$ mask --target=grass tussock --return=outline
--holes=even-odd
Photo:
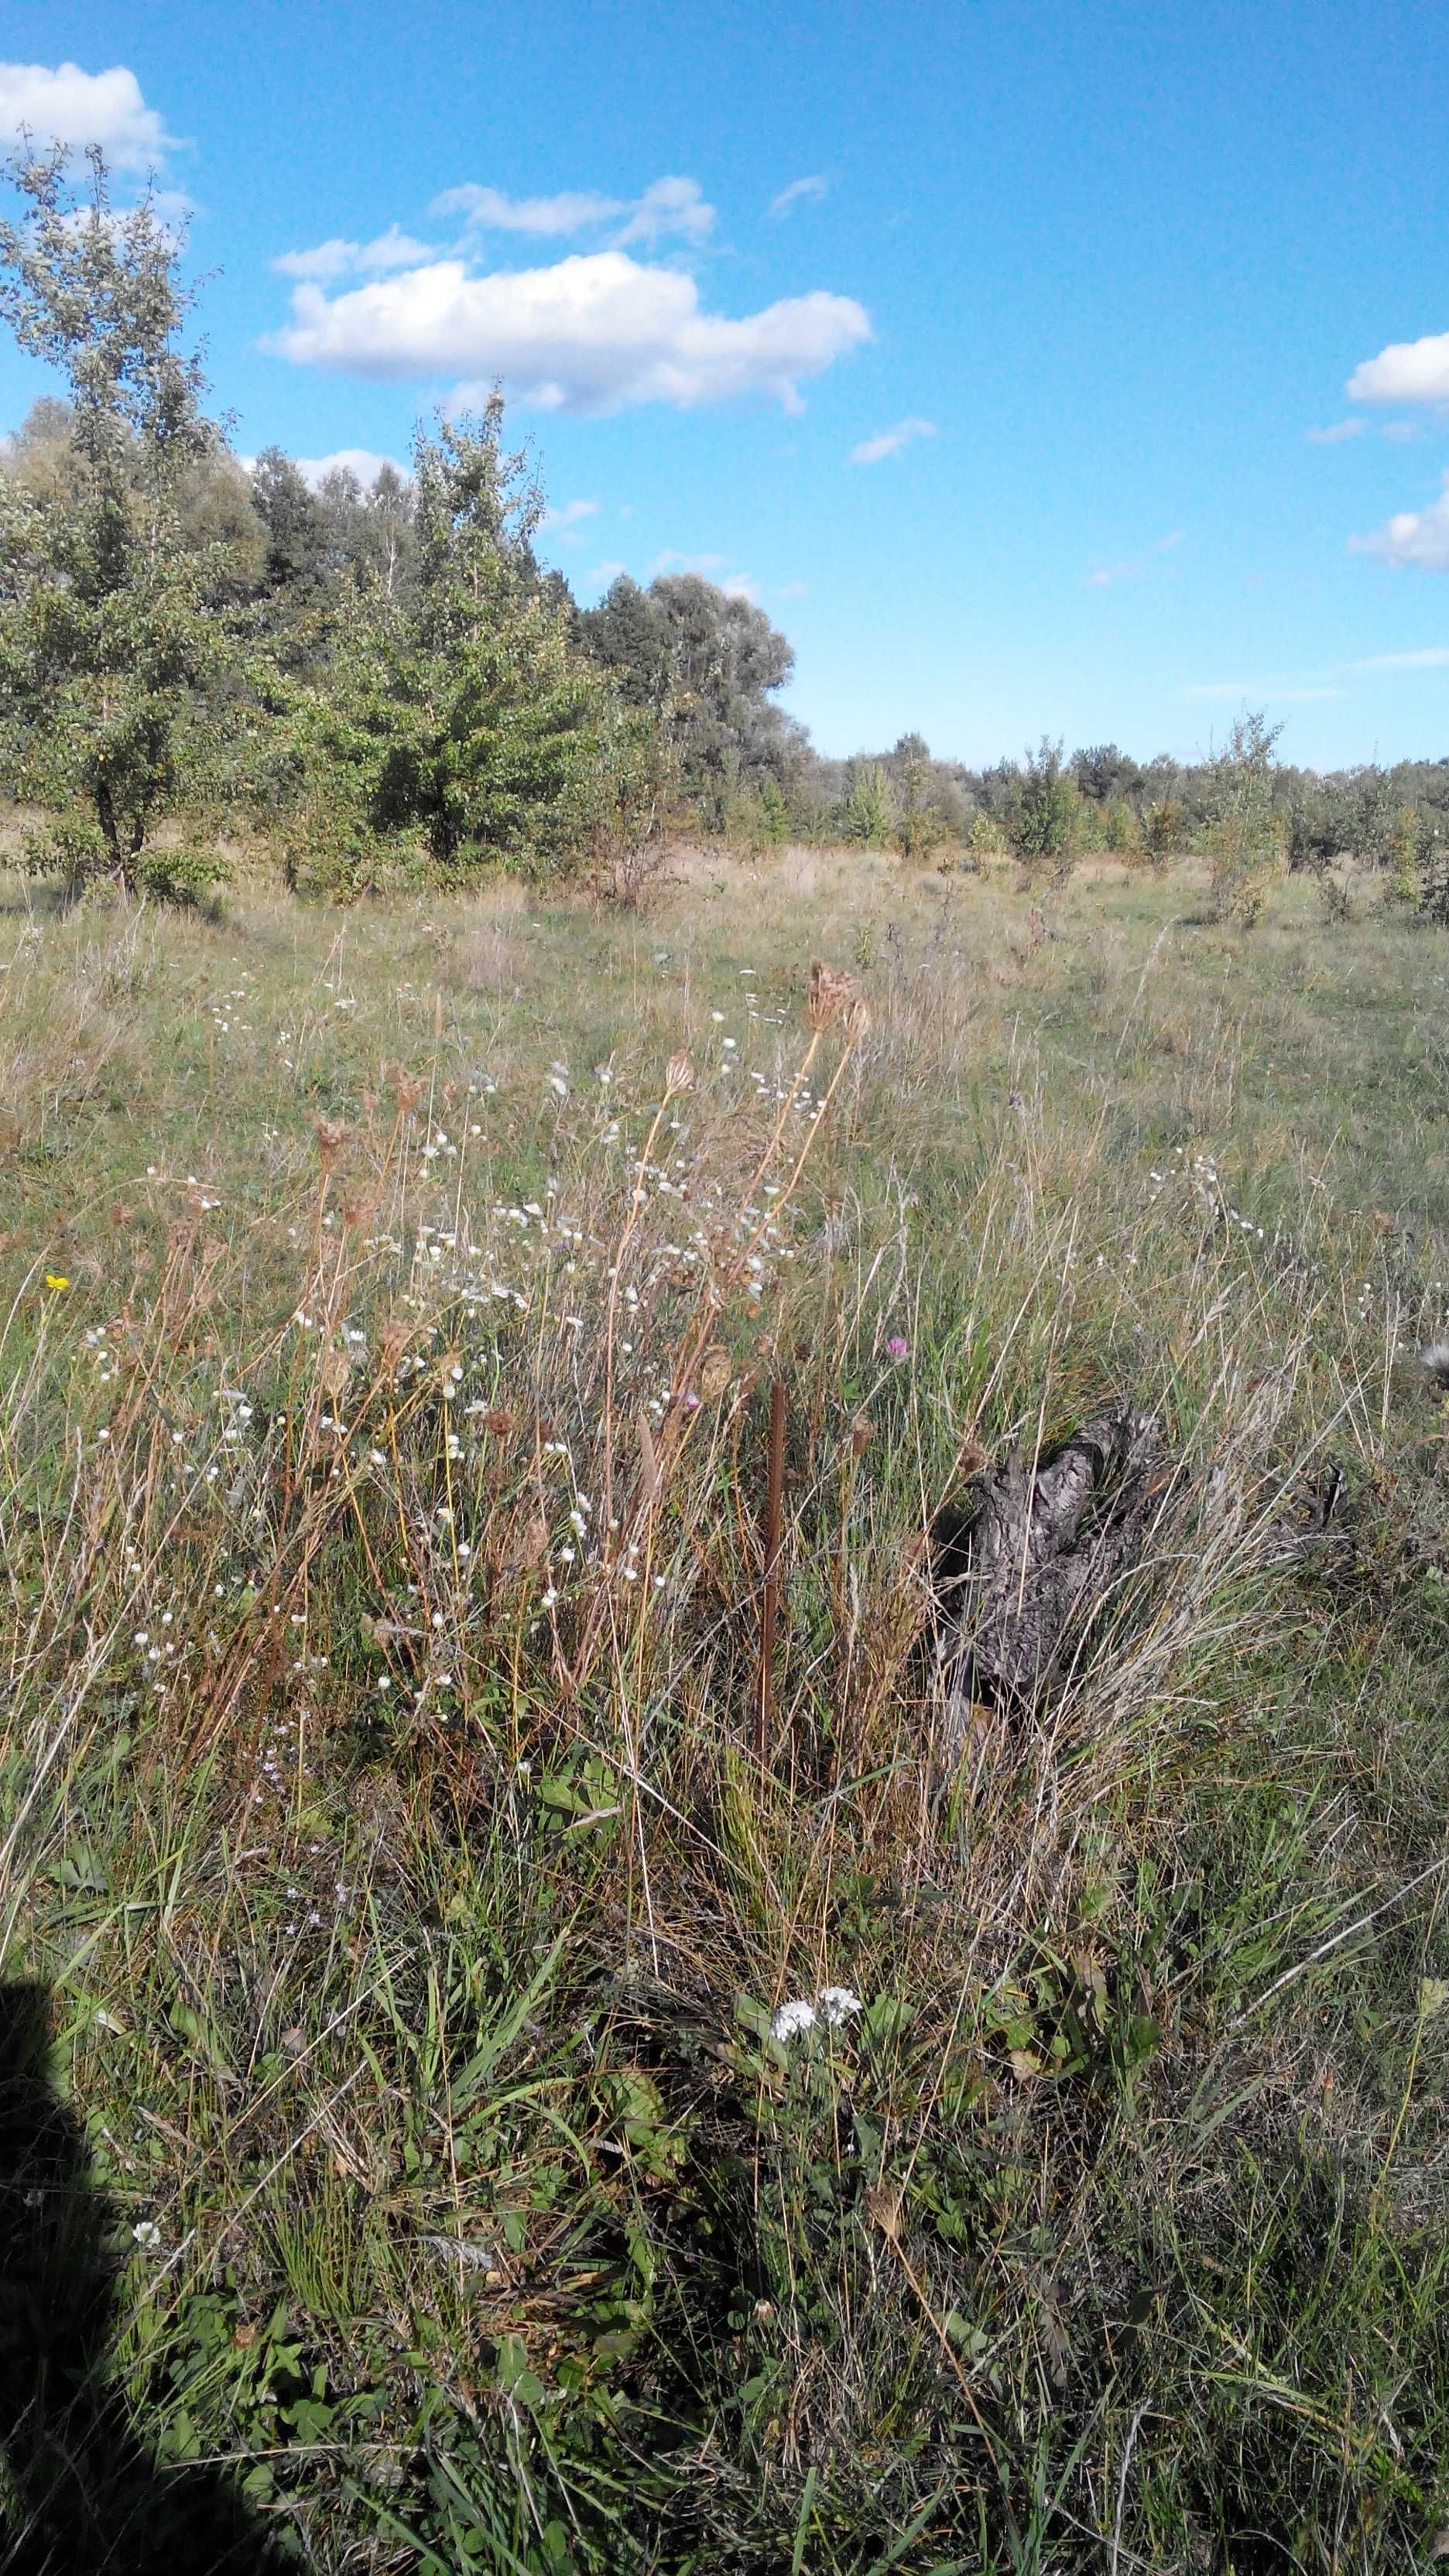
[[[1252,948],[1198,923],[1181,879],[1084,884],[1050,903],[811,851],[726,884],[695,878],[639,923],[488,901],[321,916],[259,900],[220,922],[11,910],[0,925],[0,1051],[13,1072],[4,1220],[0,1527],[8,1572],[0,1903],[13,2009],[0,2174],[24,2319],[10,2335],[5,2511],[49,2564],[130,2565],[144,2531],[260,2533],[286,2564],[430,2570],[1367,2569],[1420,2563],[1445,2511],[1445,1481],[1441,1392],[1416,1359],[1449,1310],[1440,1118],[1445,941],[1378,921],[1342,941],[1282,895]],[[1106,1400],[1153,1412],[1168,1462],[1143,1556],[1101,1602],[1046,1703],[950,1725],[936,1647],[950,1550],[989,1460],[1046,1451]],[[778,1625],[761,1729],[768,1417],[785,1388]],[[1283,1546],[1332,1476],[1342,1543]],[[812,952],[852,980],[809,1008]]]

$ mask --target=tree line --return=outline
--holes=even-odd
[[[277,446],[244,464],[209,411],[201,359],[183,346],[194,297],[182,278],[183,242],[149,203],[118,211],[100,154],[77,190],[60,149],[24,152],[7,168],[21,210],[0,224],[0,320],[60,381],[0,451],[0,783],[43,816],[25,843],[29,865],[187,899],[225,873],[214,818],[249,810],[267,819],[294,887],[342,895],[401,882],[456,882],[495,864],[633,888],[668,834],[693,828],[745,845],[842,838],[970,865],[998,852],[1053,875],[1094,849],[1152,860],[1210,841],[1217,869],[1255,883],[1269,854],[1328,876],[1343,856],[1394,869],[1427,906],[1448,905],[1449,761],[1319,775],[1280,764],[1261,718],[1244,717],[1223,750],[1195,765],[1051,743],[983,770],[934,758],[918,733],[845,762],[823,758],[777,700],[793,669],[792,647],[759,606],[689,574],[614,583],[588,608],[538,555],[546,508],[530,452],[508,448],[501,393],[475,415],[418,426],[408,474],[386,464],[368,486],[341,467],[313,486]]]

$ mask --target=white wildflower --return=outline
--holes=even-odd
[[[815,2007],[802,1997],[783,2002],[772,2014],[769,2032],[772,2038],[781,2042],[787,2042],[814,2027],[817,2019]]]
[[[845,1987],[828,1986],[819,1991],[817,2005],[820,2017],[828,2027],[837,2028],[863,2009],[861,1999]]]
[[[145,2251],[154,2251],[160,2248],[162,2240],[160,2228],[153,2221],[145,2220],[136,2224],[132,2231],[134,2241]]]

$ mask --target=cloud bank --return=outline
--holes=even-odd
[[[262,345],[292,362],[377,381],[452,379],[457,403],[473,401],[496,378],[540,408],[598,414],[655,401],[685,409],[756,394],[771,395],[792,411],[801,407],[798,387],[871,337],[869,317],[855,299],[820,291],[782,300],[739,320],[705,312],[693,277],[676,269],[647,265],[616,249],[567,256],[547,268],[476,275],[461,256],[432,260],[397,278],[376,279],[329,298],[313,277],[296,285],[291,324]]]
[[[54,67],[0,61],[0,148],[10,149],[22,129],[28,129],[42,152],[54,141],[77,153],[93,143],[101,147],[113,171],[142,173],[160,167],[176,140],[166,133],[160,114],[146,105],[135,73],[120,65],[92,75],[70,61]]]

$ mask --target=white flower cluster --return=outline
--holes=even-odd
[[[777,2041],[786,2043],[822,2023],[829,2028],[838,2028],[863,2009],[862,2000],[846,1987],[828,1986],[819,1990],[813,2002],[804,1998],[791,1999],[777,2007],[771,2018],[770,2035]]]

